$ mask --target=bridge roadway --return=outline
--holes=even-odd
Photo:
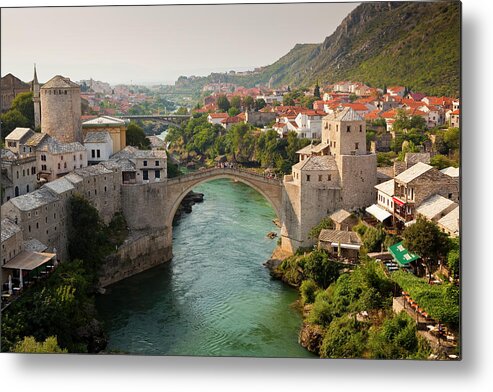
[[[275,211],[278,217],[281,218],[282,194],[283,185],[282,180],[256,173],[250,170],[239,168],[211,168],[201,170],[167,180],[167,193],[169,204],[169,211],[167,211],[168,227],[171,227],[172,220],[180,203],[187,193],[199,184],[208,181],[221,178],[228,178],[242,182],[256,190],[267,199]]]

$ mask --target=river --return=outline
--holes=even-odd
[[[100,317],[105,324],[109,337],[108,351],[152,355],[240,356],[275,357],[310,357],[314,356],[297,344],[297,338],[302,318],[292,305],[297,300],[297,292],[278,281],[272,280],[267,269],[261,265],[269,258],[277,241],[265,238],[268,231],[279,231],[272,223],[275,213],[266,200],[251,187],[228,180],[215,180],[196,187],[194,191],[205,193],[204,203],[194,205],[192,214],[184,214],[173,231],[173,260],[167,263],[110,286],[105,294],[98,298],[97,305]]]

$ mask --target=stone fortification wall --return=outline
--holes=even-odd
[[[326,184],[322,184],[308,187],[298,185],[292,181],[292,176],[286,176],[284,184],[283,197],[282,219],[283,225],[281,230],[282,242],[281,246],[283,250],[293,253],[297,248],[315,245],[316,239],[308,239],[308,232],[329,214],[339,209],[341,204],[341,191],[339,187]]]
[[[171,243],[167,243],[167,234],[165,230],[145,230],[131,233],[123,245],[119,247],[116,253],[106,258],[101,270],[99,281],[101,288],[131,276],[168,261],[172,258],[172,250]]]
[[[366,155],[346,155],[339,157],[338,164],[341,177],[341,194],[342,200],[341,207],[349,211],[351,211],[368,206],[374,203],[376,199],[376,191],[374,187],[377,183],[376,158],[376,154],[370,154]]]
[[[167,185],[165,181],[161,183],[121,185],[121,204],[123,213],[130,229],[134,230],[157,229],[164,229],[166,226],[166,221],[164,213],[166,211]]]

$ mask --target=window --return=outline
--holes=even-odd
[[[48,223],[48,219],[49,218],[45,217],[45,223]]]
[[[143,172],[143,180],[148,180],[148,172],[149,171],[145,170]],[[144,162],[146,162],[145,160]]]
[[[25,173],[25,169],[23,169],[23,176],[24,178],[26,174]]]
[[[19,189],[17,185],[15,188],[15,197],[19,196]]]
[[[39,229],[39,222],[37,222],[36,225],[36,229]]]
[[[155,161],[155,166],[159,166],[159,161]]]
[[[160,170],[155,170],[155,177],[156,179],[160,179]]]
[[[41,170],[43,171],[47,171],[47,166],[46,165],[42,165]]]
[[[331,124],[329,124],[329,128],[327,129],[331,130]]]
[[[64,159],[63,155],[61,155],[60,158],[62,161]]]
[[[363,128],[363,126],[361,125],[359,125],[359,132],[362,132]]]
[[[145,159],[143,162],[143,166],[147,166],[147,162]]]
[[[56,219],[56,213],[54,213],[54,219]]]
[[[318,181],[321,182],[322,180],[322,175],[319,175],[318,177]]]
[[[31,169],[31,173],[32,175],[36,174],[36,167],[32,167]]]
[[[100,150],[98,148],[97,153],[97,158],[100,158],[101,156]]]
[[[336,145],[336,142],[335,141],[333,143],[335,149]]]
[[[19,171],[16,172],[17,179],[19,179]]]
[[[336,127],[336,131],[337,133],[339,129],[339,125],[337,123]]]
[[[76,155],[73,155],[73,160],[76,161]]]
[[[310,180],[310,175],[307,175],[306,177],[306,181],[309,182]]]
[[[80,160],[84,159],[82,158],[82,154],[81,153],[79,157],[80,159]]]
[[[46,155],[42,154],[44,155],[41,155],[41,161],[46,161]]]
[[[355,149],[358,150],[359,148],[359,142],[356,142],[355,145]]]
[[[328,181],[331,181],[331,174],[328,174],[327,178],[328,176]]]
[[[29,224],[28,229],[28,231],[31,232],[31,227]]]
[[[351,130],[351,126],[348,125],[346,129],[348,129],[345,131],[350,132]]]
[[[64,167],[66,170],[67,166],[67,162],[64,162]]]
[[[61,165],[59,162],[58,164],[58,168],[60,171],[61,167]]]
[[[29,185],[27,185],[26,188],[26,192],[29,193],[30,189]]]
[[[93,150],[95,149],[91,150],[91,157],[94,158],[95,158],[95,150]]]
[[[451,193],[449,193],[448,196],[449,199],[452,199],[453,194]]]

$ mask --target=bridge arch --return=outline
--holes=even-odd
[[[267,200],[274,210],[278,218],[281,219],[282,191],[282,186],[280,181],[275,179],[269,179],[259,175],[243,170],[227,168],[218,168],[200,171],[168,180],[167,193],[168,191],[168,206],[166,220],[166,226],[171,229],[173,219],[180,204],[184,197],[197,185],[217,179],[225,178],[239,181],[249,186],[261,194]]]

